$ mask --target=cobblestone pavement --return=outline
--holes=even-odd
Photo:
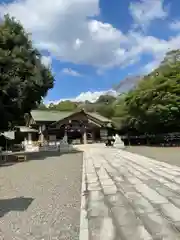
[[[4,167],[0,167],[0,240],[73,240],[79,239],[80,200],[82,172],[82,153],[77,153],[75,154],[66,154],[61,156],[51,157],[41,160],[33,160],[28,162],[16,164],[12,166]]]
[[[180,239],[180,168],[163,162],[159,162],[146,157],[120,150],[111,148],[99,147],[86,147],[84,154],[83,178],[81,212],[81,223],[80,240],[153,240],[175,240]]]

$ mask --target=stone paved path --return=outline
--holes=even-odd
[[[111,148],[99,147],[86,147],[84,154],[83,180],[82,187],[81,224],[80,240],[145,240],[175,240],[180,239],[180,168],[166,163],[156,161],[149,158],[124,151]]]

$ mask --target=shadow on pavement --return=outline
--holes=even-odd
[[[6,199],[0,199],[0,217],[2,217],[9,212],[14,211],[26,211],[27,209],[30,205],[34,199],[32,198],[20,197],[16,197],[18,198]]]
[[[32,152],[17,152],[13,154],[6,156],[6,161],[0,161],[0,167],[8,167],[18,163],[20,162],[16,161],[16,156],[19,155],[25,155],[26,157],[26,161],[24,161],[24,163],[29,161],[36,160],[45,160],[47,158],[51,158],[51,156],[53,161],[53,157],[59,157],[66,154],[66,155],[71,154],[80,153],[84,151],[82,151],[74,148],[72,151],[68,152],[64,152],[50,151]]]
[[[46,160],[44,159],[52,157],[56,157],[60,156],[59,157],[66,154],[67,155],[82,152],[78,150],[76,150],[75,149],[71,152],[66,152],[68,153],[64,152],[65,153],[61,152],[55,152],[49,151],[39,152],[25,153],[25,154],[27,158],[27,160]]]

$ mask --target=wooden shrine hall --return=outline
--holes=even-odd
[[[111,135],[115,133],[115,129],[111,120],[106,118],[102,116],[97,113],[90,113],[83,110],[78,111],[74,112],[50,111],[44,110],[34,110],[26,116],[26,126],[38,130],[38,134],[32,134],[32,141],[38,141],[38,140],[42,142],[47,141],[59,141],[64,137],[65,133],[68,137],[69,143],[76,144],[84,144],[96,142],[101,142],[107,139],[107,136]]]

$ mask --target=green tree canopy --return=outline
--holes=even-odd
[[[38,107],[38,109],[43,110],[48,110],[48,107],[42,102],[41,102]]]
[[[129,92],[125,99],[125,103],[128,114],[130,116],[128,124],[132,126],[140,132],[153,133],[180,131],[180,121],[179,123],[180,116],[180,62],[177,57],[174,56],[175,50],[171,53],[167,54],[162,64],[151,74],[143,79],[134,90]],[[175,52],[179,55],[179,50]],[[171,61],[167,59],[170,57]],[[166,67],[163,66],[166,64]]]
[[[101,95],[96,102],[97,103],[107,104],[111,104],[117,99],[113,96],[109,95]]]
[[[73,111],[77,108],[77,104],[76,103],[69,100],[65,100],[67,101],[61,101],[60,103],[56,104],[50,104],[49,107],[50,110],[67,111]]]
[[[52,88],[53,86],[54,79],[51,73],[50,69],[44,66],[41,61],[41,56],[37,49],[33,47],[33,45],[30,39],[30,35],[26,33],[22,25],[13,18],[11,18],[7,15],[6,15],[3,22],[1,22],[0,29],[0,69],[1,67],[0,76],[0,98],[1,130],[7,128],[9,124],[17,123],[21,119],[23,118],[24,114],[29,112],[32,109],[37,107],[37,105],[41,103],[42,97],[46,96],[48,90]]]

